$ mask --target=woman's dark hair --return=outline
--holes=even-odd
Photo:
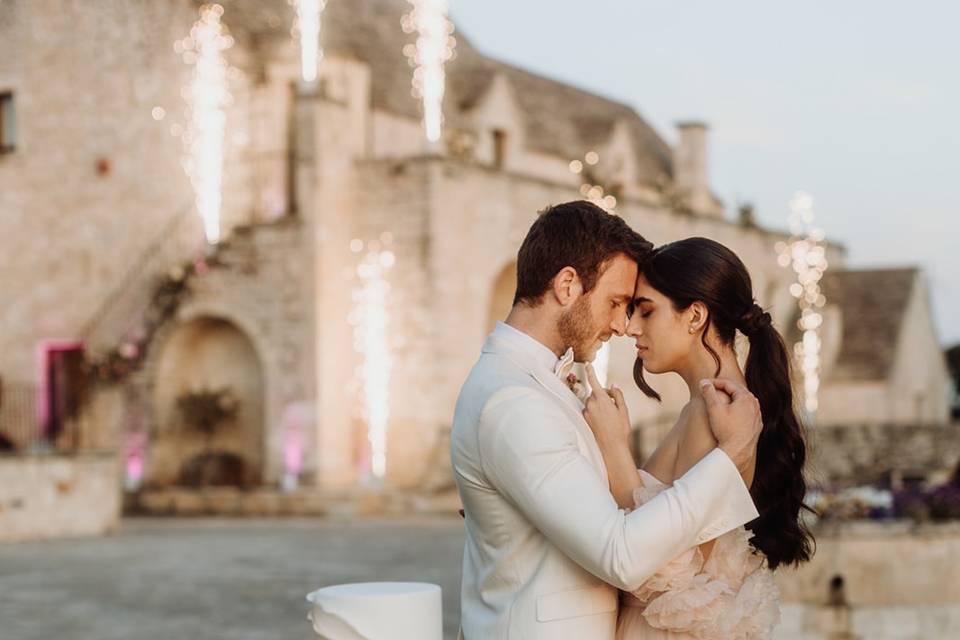
[[[574,201],[549,207],[543,211],[530,228],[518,252],[517,269],[517,287],[513,305],[521,301],[536,306],[559,271],[569,265],[576,270],[586,294],[595,286],[604,263],[621,254],[639,263],[646,257],[653,245],[635,231],[621,218],[608,212],[588,201]]]
[[[788,352],[781,336],[771,323],[771,317],[754,300],[750,275],[742,262],[731,250],[712,240],[696,237],[668,244],[655,249],[641,266],[641,272],[652,287],[670,299],[676,311],[682,311],[699,301],[707,307],[707,321],[700,340],[716,362],[719,375],[721,358],[706,342],[707,329],[712,325],[721,343],[733,349],[737,329],[748,337],[750,346],[745,369],[747,386],[760,402],[763,421],[757,452],[756,474],[750,491],[760,516],[745,526],[753,532],[752,545],[766,556],[771,570],[782,564],[798,564],[811,558],[814,542],[812,534],[800,519],[800,510],[809,509],[803,502],[806,492],[804,469],[806,454],[804,428],[795,411]],[[638,358],[634,368],[635,381],[644,393],[659,400],[659,396],[643,379],[643,363]]]

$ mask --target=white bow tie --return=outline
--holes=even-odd
[[[565,353],[558,361],[554,372],[557,376],[559,378],[565,382],[568,375],[571,371],[574,364],[574,353],[572,347],[565,352]]]

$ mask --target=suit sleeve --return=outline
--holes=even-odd
[[[547,539],[588,571],[622,590],[635,591],[658,569],[684,550],[708,541],[757,517],[757,511],[735,465],[720,449],[715,449],[668,489],[628,515],[618,507],[601,475],[580,451],[574,426],[563,410],[533,390],[514,386],[499,391],[488,400],[480,419],[478,442],[482,467],[490,482],[532,522]]]

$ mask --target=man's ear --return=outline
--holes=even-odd
[[[560,270],[554,278],[553,283],[552,292],[557,302],[562,306],[566,306],[572,303],[582,292],[582,284],[576,271],[573,267],[567,266]]]
[[[696,302],[692,303],[688,310],[690,314],[690,333],[698,333],[706,327],[709,316],[709,312],[705,304],[697,300]]]

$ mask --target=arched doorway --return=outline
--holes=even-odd
[[[516,292],[517,276],[517,263],[510,263],[502,270],[493,283],[486,326],[485,328],[487,332],[491,331],[497,322],[505,319],[512,308],[514,296]]]
[[[249,337],[233,323],[220,318],[204,317],[189,321],[176,328],[163,346],[155,373],[153,395],[154,419],[146,456],[145,482],[149,486],[183,485],[188,486],[226,485],[245,486],[261,483],[265,449],[264,416],[264,377],[261,362]]]

